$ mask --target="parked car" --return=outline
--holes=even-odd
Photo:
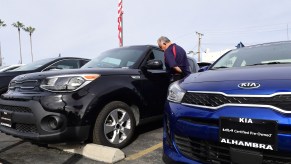
[[[10,120],[1,122],[0,130],[7,134],[41,143],[52,143],[88,140],[98,144],[120,148],[126,146],[133,138],[135,127],[140,124],[156,118],[161,118],[169,84],[169,78],[162,62],[164,58],[163,52],[157,46],[150,46],[143,45],[139,46],[131,46],[109,50],[100,54],[78,70],[55,71],[29,74],[22,76],[18,76],[11,81],[8,92],[2,95],[0,102],[0,111],[8,113],[3,117]]]
[[[169,86],[167,101],[165,106],[164,133],[163,141],[164,145],[164,154],[163,158],[166,163],[174,162],[191,163],[290,163],[291,159],[291,80],[290,72],[291,70],[291,41],[255,45],[233,50],[225,54],[212,65],[207,71],[190,75],[183,80],[178,81]]]
[[[16,76],[28,73],[39,72],[55,70],[68,69],[72,69],[79,68],[85,64],[90,60],[88,59],[83,58],[67,57],[60,57],[58,58],[49,58],[36,61],[22,66],[15,69],[3,72],[0,72],[0,94],[5,93],[7,90],[10,81]]]
[[[197,64],[199,65],[199,69],[198,72],[202,72],[207,70],[211,65],[211,63],[205,62],[198,62]]]
[[[1,66],[0,68],[0,72],[6,72],[17,68],[24,65],[25,64],[12,64],[14,65]]]
[[[189,68],[190,72],[194,73],[199,71],[199,69],[200,69],[198,64],[194,57],[193,57],[189,55],[187,55],[188,62],[190,66],[189,65],[190,69]]]
[[[207,66],[209,66],[213,63],[205,62],[199,62],[196,64],[198,64],[200,68]]]

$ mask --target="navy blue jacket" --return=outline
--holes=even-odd
[[[166,69],[169,74],[176,74],[175,70],[172,68],[178,66],[182,71],[183,72],[183,76],[186,76],[190,74],[191,73],[189,69],[189,64],[187,58],[187,56],[185,50],[181,47],[175,44],[172,44],[165,50],[164,55],[165,59],[165,63]],[[176,55],[174,54],[174,49],[177,49],[176,50]],[[175,48],[174,47],[175,45]]]

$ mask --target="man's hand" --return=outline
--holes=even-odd
[[[177,66],[172,68],[176,71],[175,72],[182,74],[182,70]]]

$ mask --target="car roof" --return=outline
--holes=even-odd
[[[291,44],[291,41],[279,41],[277,42],[272,42],[262,43],[258,44],[250,45],[244,47],[238,48],[240,49],[244,49],[257,47],[266,46],[278,45],[283,44]]]
[[[121,48],[125,48],[138,47],[143,47],[154,48],[158,48],[159,50],[159,47],[155,45],[128,45],[130,46],[119,47]]]
[[[86,59],[88,58],[75,57],[54,57],[56,58],[52,58],[50,59],[56,60],[61,59],[59,60],[64,59]],[[88,60],[90,60],[89,58]]]

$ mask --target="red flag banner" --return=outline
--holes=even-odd
[[[122,17],[123,13],[122,0],[118,0],[118,32],[119,46],[122,47],[123,45],[123,33],[122,20],[123,22]]]

